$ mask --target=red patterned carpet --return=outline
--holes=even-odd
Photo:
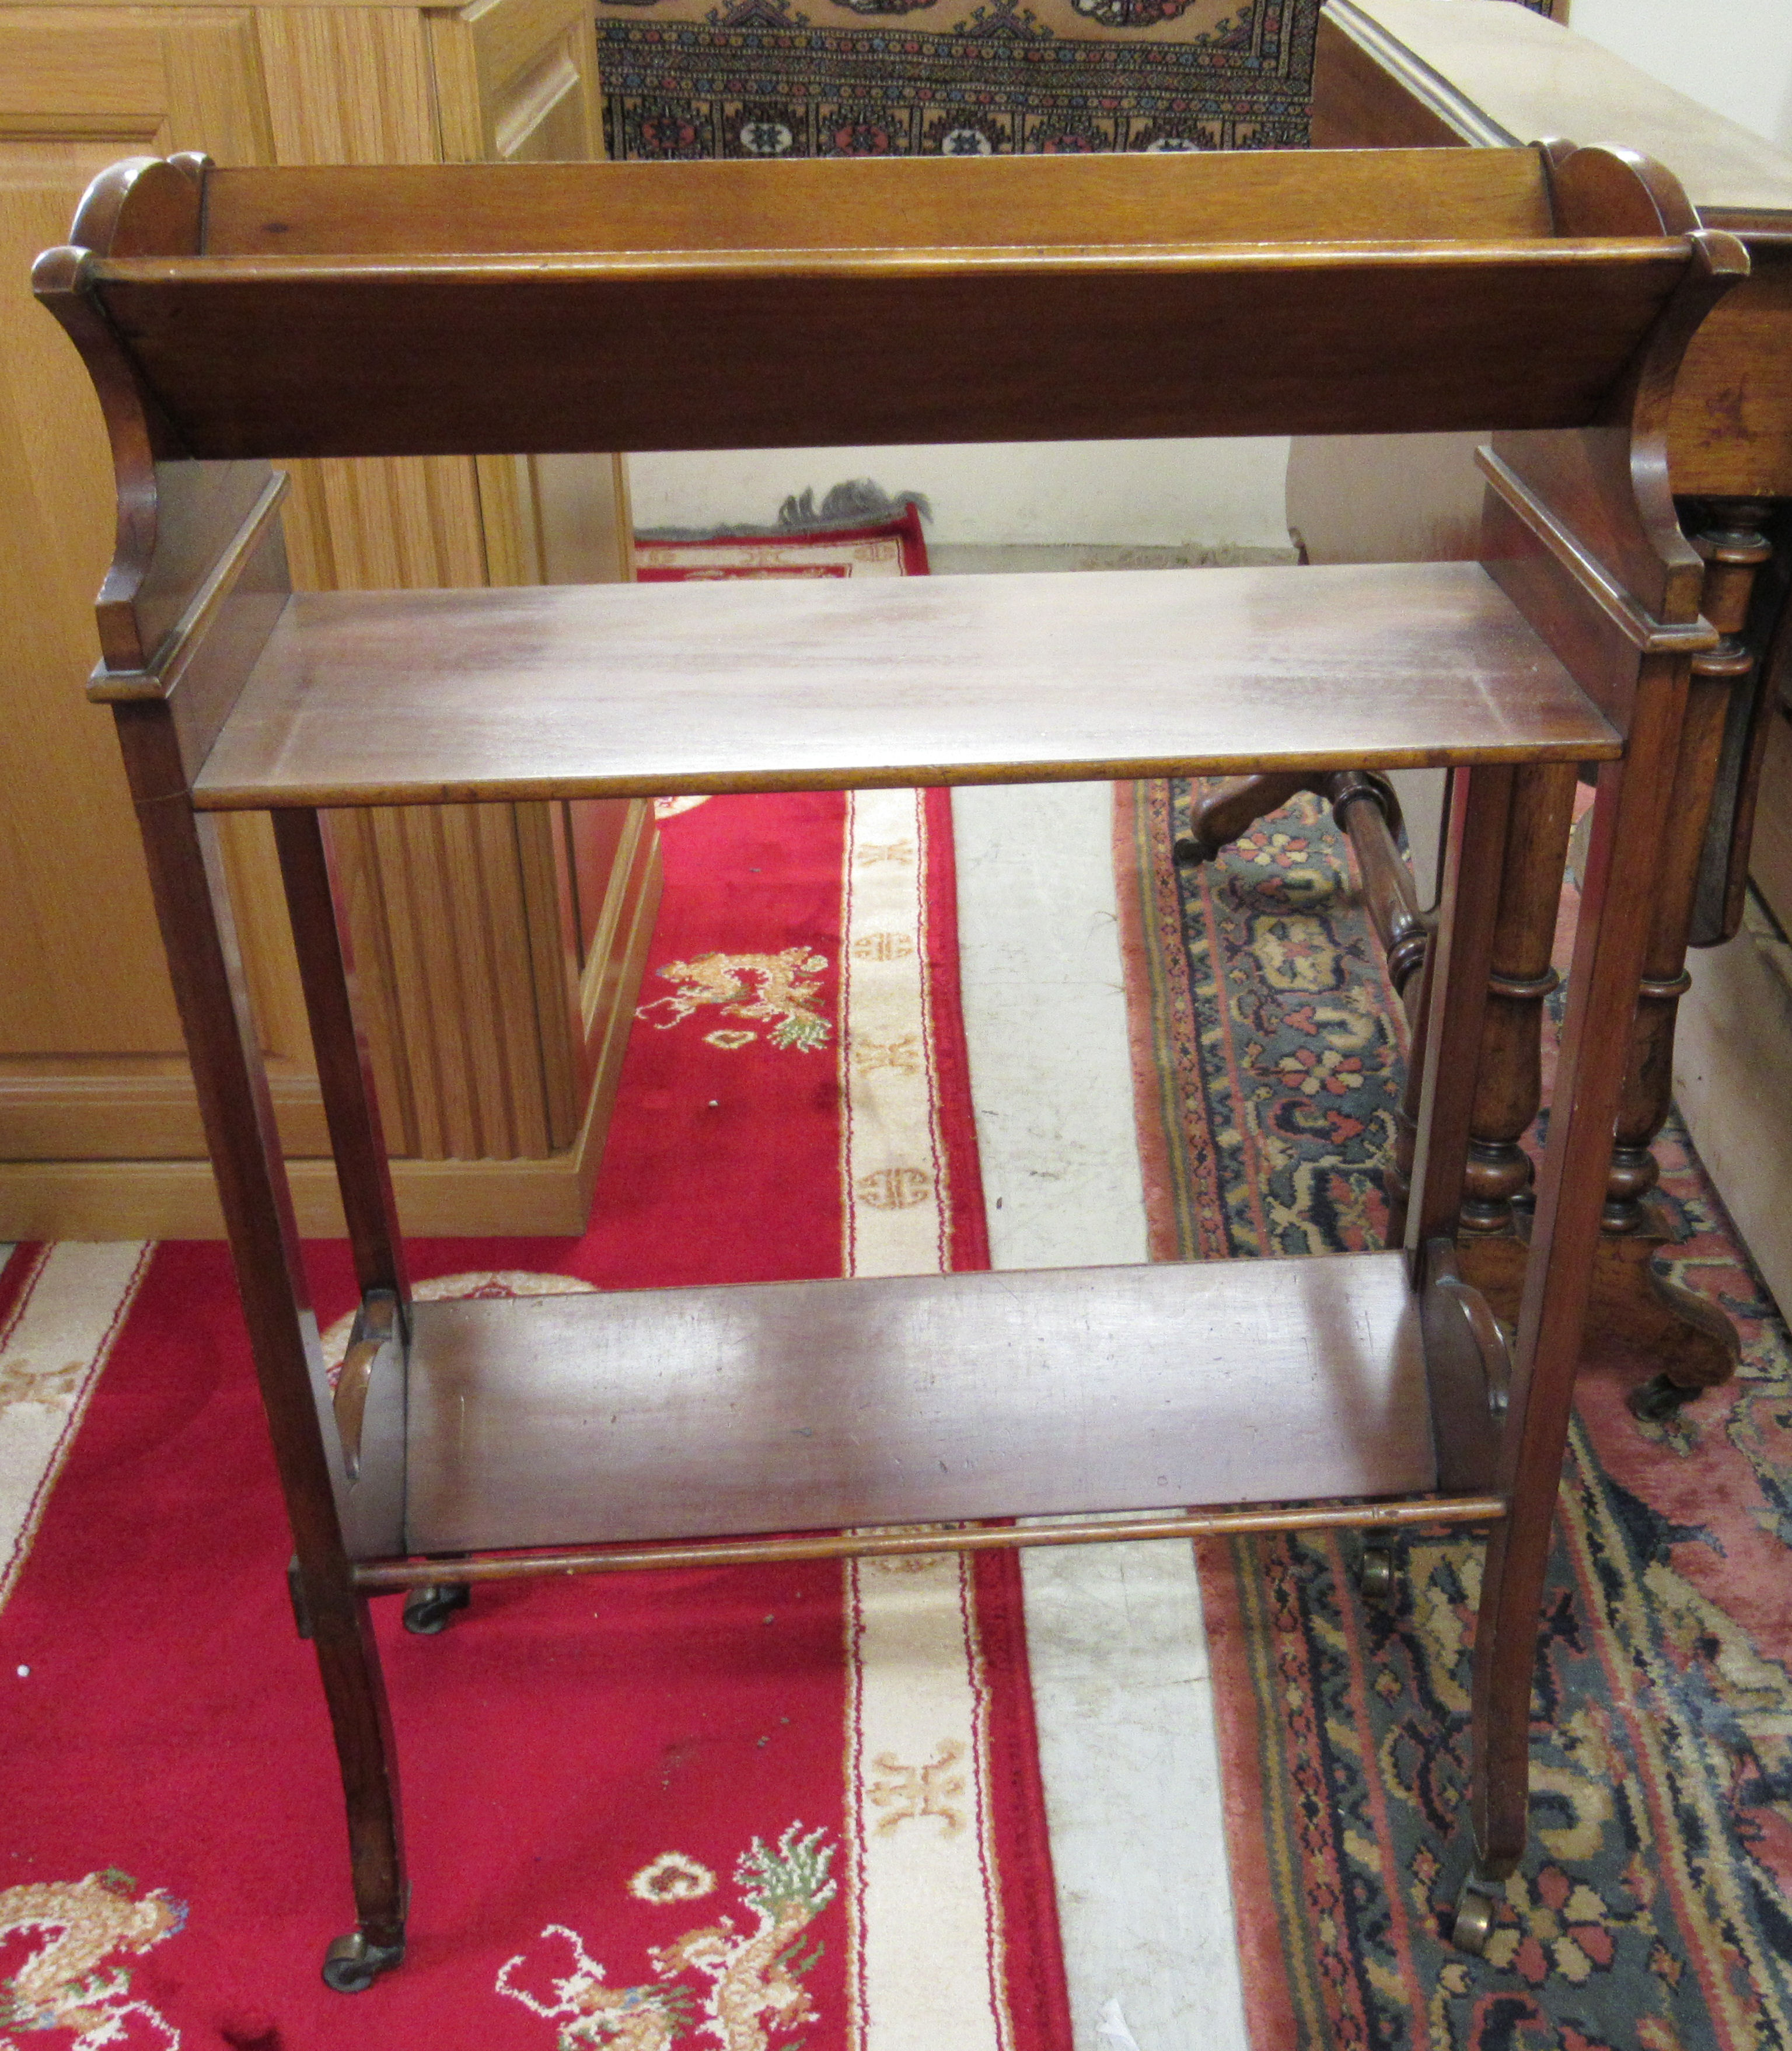
[[[1792,2042],[1792,1350],[1681,1133],[1664,1141],[1665,1186],[1689,1236],[1676,1250],[1676,1278],[1722,1303],[1743,1334],[1743,1371],[1666,1426],[1638,1424],[1622,1398],[1653,1368],[1598,1334],[1583,1368],[1535,1684],[1532,1848],[1505,1896],[1485,1960],[1466,1959],[1442,1941],[1439,1852],[1461,1811],[1479,1545],[1419,1532],[1406,1540],[1399,1600],[1385,1609],[1361,1601],[1349,1540],[1328,1533],[1207,1545],[1200,1549],[1222,1745],[1228,1842],[1253,2045],[1272,2051],[1761,2051]],[[1178,873],[1168,858],[1187,787],[1122,791],[1119,840],[1139,1080],[1157,1258],[1298,1252],[1376,1244],[1386,1215],[1380,1178],[1400,1080],[1402,1029],[1340,836],[1312,800],[1261,822],[1213,865]]]
[[[379,1605],[404,1777],[415,1887],[406,1965],[361,1997],[330,1994],[318,1979],[324,1944],[352,1923],[340,1807],[321,1692],[285,1603],[287,1541],[222,1248],[169,1243],[143,1266],[132,1249],[22,1248],[7,1278],[0,1353],[17,1385],[0,1416],[46,1414],[40,1467],[64,1469],[13,1516],[15,1587],[0,1624],[0,2045],[53,2051],[312,2051],[370,2045],[459,2051],[663,2051],[677,2042],[753,2051],[929,2043],[961,2051],[1066,2051],[1069,2041],[1016,1569],[1011,1557],[955,1556],[495,1585],[442,1638],[408,1639],[392,1603]],[[413,1241],[413,1268],[431,1294],[623,1287],[983,1267],[988,1260],[959,1018],[950,815],[942,793],[662,802],[666,888],[590,1231],[582,1240]],[[354,1291],[342,1247],[308,1248],[319,1319],[339,1348]],[[80,1294],[111,1303],[64,1367]]]

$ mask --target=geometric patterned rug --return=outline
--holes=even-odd
[[[1462,1806],[1479,1541],[1461,1533],[1408,1533],[1393,1603],[1372,1608],[1357,1590],[1352,1540],[1323,1533],[1205,1543],[1198,1548],[1221,1738],[1228,1842],[1251,2030],[1259,2051],[1426,2045],[1429,2051],[1735,2051],[1792,2044],[1792,1349],[1678,1125],[1660,1143],[1664,1188],[1687,1236],[1673,1251],[1675,1278],[1723,1305],[1743,1334],[1741,1371],[1665,1424],[1639,1424],[1622,1400],[1652,1365],[1600,1338],[1583,1358],[1534,1683],[1531,1842],[1479,1961],[1444,1943],[1440,1859]],[[1116,837],[1141,1127],[1146,1139],[1154,1258],[1339,1251],[1377,1244],[1386,1205],[1379,1178],[1400,1084],[1404,1030],[1341,834],[1311,798],[1260,822],[1213,864],[1178,870],[1169,848],[1187,825],[1188,785],[1122,787]]]
[[[1304,146],[1307,140],[1314,32],[1322,0],[597,0],[596,18],[607,153],[613,159],[896,154],[971,154]],[[1523,0],[1546,14],[1549,0]]]

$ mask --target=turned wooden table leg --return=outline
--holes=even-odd
[[[1326,775],[1314,786],[1331,804],[1333,820],[1349,838],[1359,869],[1364,904],[1384,951],[1389,978],[1411,1019],[1415,1019],[1419,972],[1427,951],[1432,924],[1421,911],[1411,866],[1397,843],[1402,822],[1394,791],[1384,777],[1349,769]]]
[[[1655,1192],[1661,1172],[1652,1148],[1671,1108],[1673,1037],[1702,855],[1731,697],[1751,674],[1757,656],[1744,639],[1755,577],[1773,551],[1759,525],[1771,509],[1759,502],[1728,502],[1690,537],[1708,564],[1702,609],[1724,639],[1718,647],[1695,658],[1653,902],[1653,914],[1617,1123],[1590,1315],[1596,1327],[1657,1364],[1657,1373],[1631,1395],[1638,1414],[1658,1418],[1733,1373],[1739,1350],[1733,1326],[1713,1305],[1667,1279],[1653,1260],[1678,1234]],[[1515,1315],[1526,1261],[1521,1236],[1513,1232],[1512,1200],[1526,1192],[1530,1170],[1517,1144],[1537,1104],[1536,1051],[1541,1000],[1552,985],[1540,899],[1533,898],[1533,944],[1525,965],[1542,964],[1536,995],[1502,1020],[1498,971],[1483,1054],[1463,1225],[1478,1236],[1464,1243],[1462,1270],[1505,1318]],[[1516,826],[1509,844],[1508,873],[1531,865],[1525,834]]]
[[[1540,1047],[1543,1006],[1558,983],[1552,955],[1575,795],[1576,777],[1573,765],[1554,764],[1522,769],[1515,780],[1474,1108],[1462,1222],[1466,1231],[1484,1234],[1509,1229],[1513,1201],[1528,1192],[1533,1170],[1521,1143],[1537,1115],[1541,1099]]]
[[[1411,1018],[1431,927],[1419,905],[1410,865],[1397,845],[1402,823],[1397,798],[1384,776],[1348,768],[1333,772],[1267,774],[1228,780],[1192,807],[1191,834],[1175,842],[1174,858],[1185,865],[1210,861],[1259,819],[1306,791],[1322,795],[1331,806],[1333,821],[1350,838],[1361,877],[1364,900],[1386,956],[1390,978]]]
[[[1543,1004],[1558,983],[1551,958],[1577,781],[1572,764],[1521,768],[1514,776],[1493,944],[1493,966],[1478,1065],[1460,1224],[1465,1237],[1463,1274],[1484,1291],[1483,1269],[1499,1284],[1497,1314],[1510,1320],[1522,1278],[1523,1248],[1496,1252],[1489,1269],[1476,1243],[1512,1229],[1513,1201],[1528,1191],[1533,1171],[1520,1143],[1537,1115],[1541,1096],[1540,1053]],[[1391,1231],[1403,1226],[1417,1104],[1417,1060],[1413,1061],[1397,1122],[1396,1154],[1388,1186],[1394,1213]]]
[[[1690,536],[1707,565],[1701,608],[1724,638],[1718,647],[1694,658],[1669,830],[1665,838],[1653,923],[1634,1026],[1604,1214],[1605,1239],[1595,1287],[1595,1311],[1658,1361],[1658,1373],[1631,1395],[1638,1414],[1658,1418],[1733,1373],[1739,1353],[1734,1327],[1712,1304],[1670,1282],[1651,1265],[1653,1252],[1677,1237],[1672,1219],[1655,1194],[1660,1170],[1651,1149],[1670,1111],[1674,1033],[1679,1000],[1690,983],[1685,967],[1702,855],[1732,697],[1751,676],[1758,655],[1746,638],[1756,576],[1773,552],[1760,525],[1771,509],[1760,502],[1726,502],[1707,508],[1710,518]]]

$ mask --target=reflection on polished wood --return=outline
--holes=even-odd
[[[1401,1256],[840,1281],[418,1304],[410,1366],[406,1552],[435,1553],[747,1533],[765,1529],[768,1509],[784,1529],[1201,1504],[1428,1494],[1436,1479],[1419,1320]]]
[[[455,595],[295,598],[281,617],[193,787],[206,809],[431,803],[468,796],[600,795],[946,782],[1107,779],[1264,761],[1323,761],[1350,743],[1368,764],[1605,758],[1618,746],[1613,729],[1478,565],[1440,565],[1303,574],[1253,568],[865,582],[762,580]]]

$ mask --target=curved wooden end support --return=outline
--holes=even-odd
[[[152,650],[145,647],[131,602],[150,571],[159,526],[156,470],[157,437],[149,402],[122,344],[87,287],[95,252],[84,248],[65,246],[45,252],[33,266],[33,286],[37,296],[61,323],[80,354],[96,387],[110,442],[117,487],[117,517],[114,557],[96,603],[103,662],[111,670],[135,670],[146,668]]]
[[[373,1378],[380,1355],[400,1336],[398,1299],[394,1291],[377,1289],[367,1291],[356,1318],[334,1396],[334,1413],[341,1439],[346,1472],[351,1483],[359,1478],[362,1431]]]
[[[1606,144],[1580,145],[1559,139],[1540,143],[1556,232],[1564,237],[1618,236],[1644,236],[1693,235],[1703,227],[1701,218],[1675,176],[1657,161],[1629,147]]]
[[[92,291],[92,271],[100,259],[143,256],[197,254],[201,246],[204,184],[210,159],[190,153],[170,158],[137,158],[115,163],[92,181],[78,206],[68,244],[44,252],[33,269],[33,290],[75,342],[96,387],[108,435],[117,484],[118,518],[114,557],[96,601],[103,667],[116,673],[148,669],[170,623],[168,605],[140,602],[154,581],[165,520],[165,481],[157,467],[185,454],[182,440],[143,380]],[[232,504],[250,502],[246,485],[232,494]]]
[[[1659,595],[1635,581],[1630,586],[1637,598],[1665,625],[1698,620],[1705,588],[1704,563],[1681,531],[1672,496],[1668,463],[1668,436],[1676,386],[1685,352],[1712,309],[1752,268],[1747,251],[1737,238],[1724,231],[1700,228],[1690,235],[1692,261],[1614,400],[1613,420],[1628,432],[1630,481],[1638,517],[1664,570]]]
[[[1503,1424],[1509,1400],[1513,1362],[1508,1339],[1483,1294],[1462,1278],[1454,1241],[1439,1236],[1426,1242],[1420,1292],[1420,1314],[1439,1468],[1439,1487],[1446,1491],[1489,1490],[1495,1483]]]
[[[1597,426],[1500,432],[1492,442],[1497,466],[1521,490],[1505,494],[1525,523],[1564,557],[1564,567],[1609,611],[1613,598],[1638,615],[1638,626],[1656,629],[1692,626],[1700,619],[1704,565],[1681,530],[1670,487],[1667,458],[1669,421],[1682,358],[1703,321],[1726,291],[1749,275],[1750,257],[1741,243],[1727,232],[1705,229],[1671,172],[1632,150],[1553,143],[1543,146],[1559,232],[1574,237],[1673,237],[1686,246],[1689,261],[1626,372],[1607,398]],[[1521,498],[1550,509],[1543,526],[1528,515]]]

